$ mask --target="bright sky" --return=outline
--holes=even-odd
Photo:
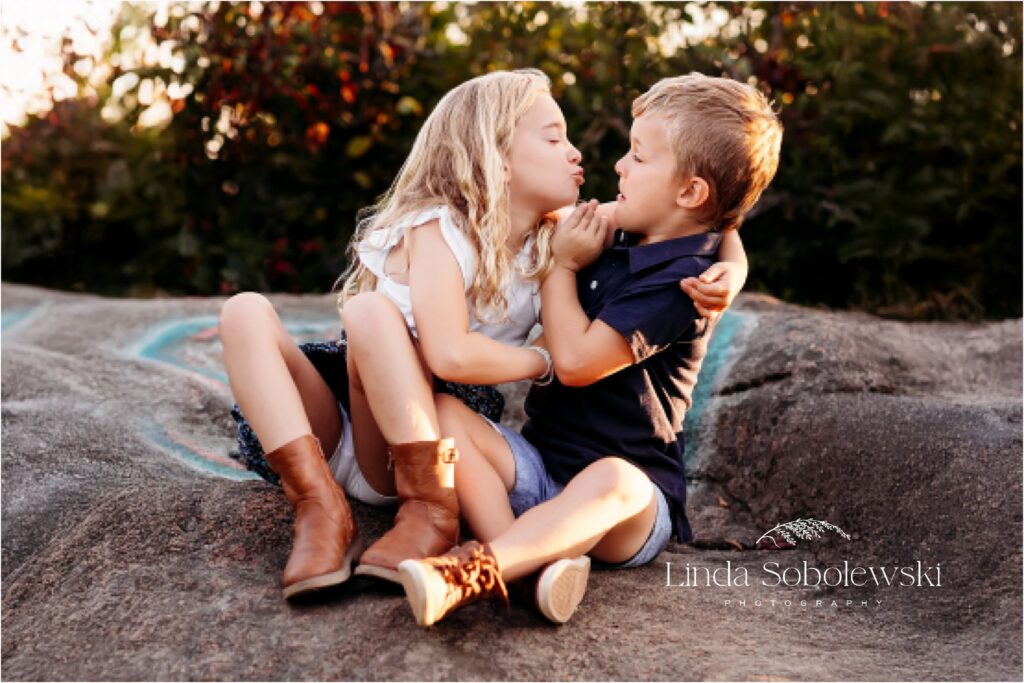
[[[53,98],[58,100],[75,96],[77,89],[73,80],[62,73],[62,62],[60,54],[61,37],[67,33],[79,53],[100,56],[104,40],[109,40],[109,28],[121,7],[121,3],[108,0],[85,2],[78,1],[38,0],[31,2],[20,0],[1,0],[0,5],[0,118],[6,133],[7,123],[22,123],[26,112],[47,111],[50,103],[47,93],[52,90]],[[81,60],[75,71],[84,76],[94,72],[94,60]]]

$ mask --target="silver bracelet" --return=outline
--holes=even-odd
[[[540,346],[532,345],[529,348],[540,354],[544,359],[546,363],[546,371],[539,377],[534,379],[534,383],[540,386],[545,386],[550,384],[554,377],[554,368],[552,356],[548,350]]]

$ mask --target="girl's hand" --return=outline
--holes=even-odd
[[[560,221],[555,230],[551,243],[552,254],[556,263],[574,272],[578,271],[595,260],[604,247],[608,229],[607,218],[597,216],[598,203],[595,199],[578,206],[570,215]]]
[[[700,315],[713,321],[729,306],[734,298],[739,292],[740,287],[736,285],[742,282],[736,276],[732,269],[739,265],[726,261],[721,261],[713,264],[697,278],[689,277],[681,280],[680,285],[684,292],[693,299],[696,310]]]

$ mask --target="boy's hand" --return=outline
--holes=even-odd
[[[607,230],[607,218],[597,216],[598,201],[592,200],[579,206],[569,215],[560,221],[555,230],[551,243],[552,254],[556,264],[576,272],[596,259],[604,247]]]
[[[713,321],[729,306],[739,290],[733,291],[734,276],[731,269],[734,264],[725,261],[714,263],[697,278],[689,277],[682,280],[680,285],[684,292],[693,299],[696,310],[700,315]]]

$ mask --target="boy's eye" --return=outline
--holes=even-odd
[[[638,154],[633,153],[632,156],[634,160],[638,162],[642,162],[642,160],[636,155]]]

